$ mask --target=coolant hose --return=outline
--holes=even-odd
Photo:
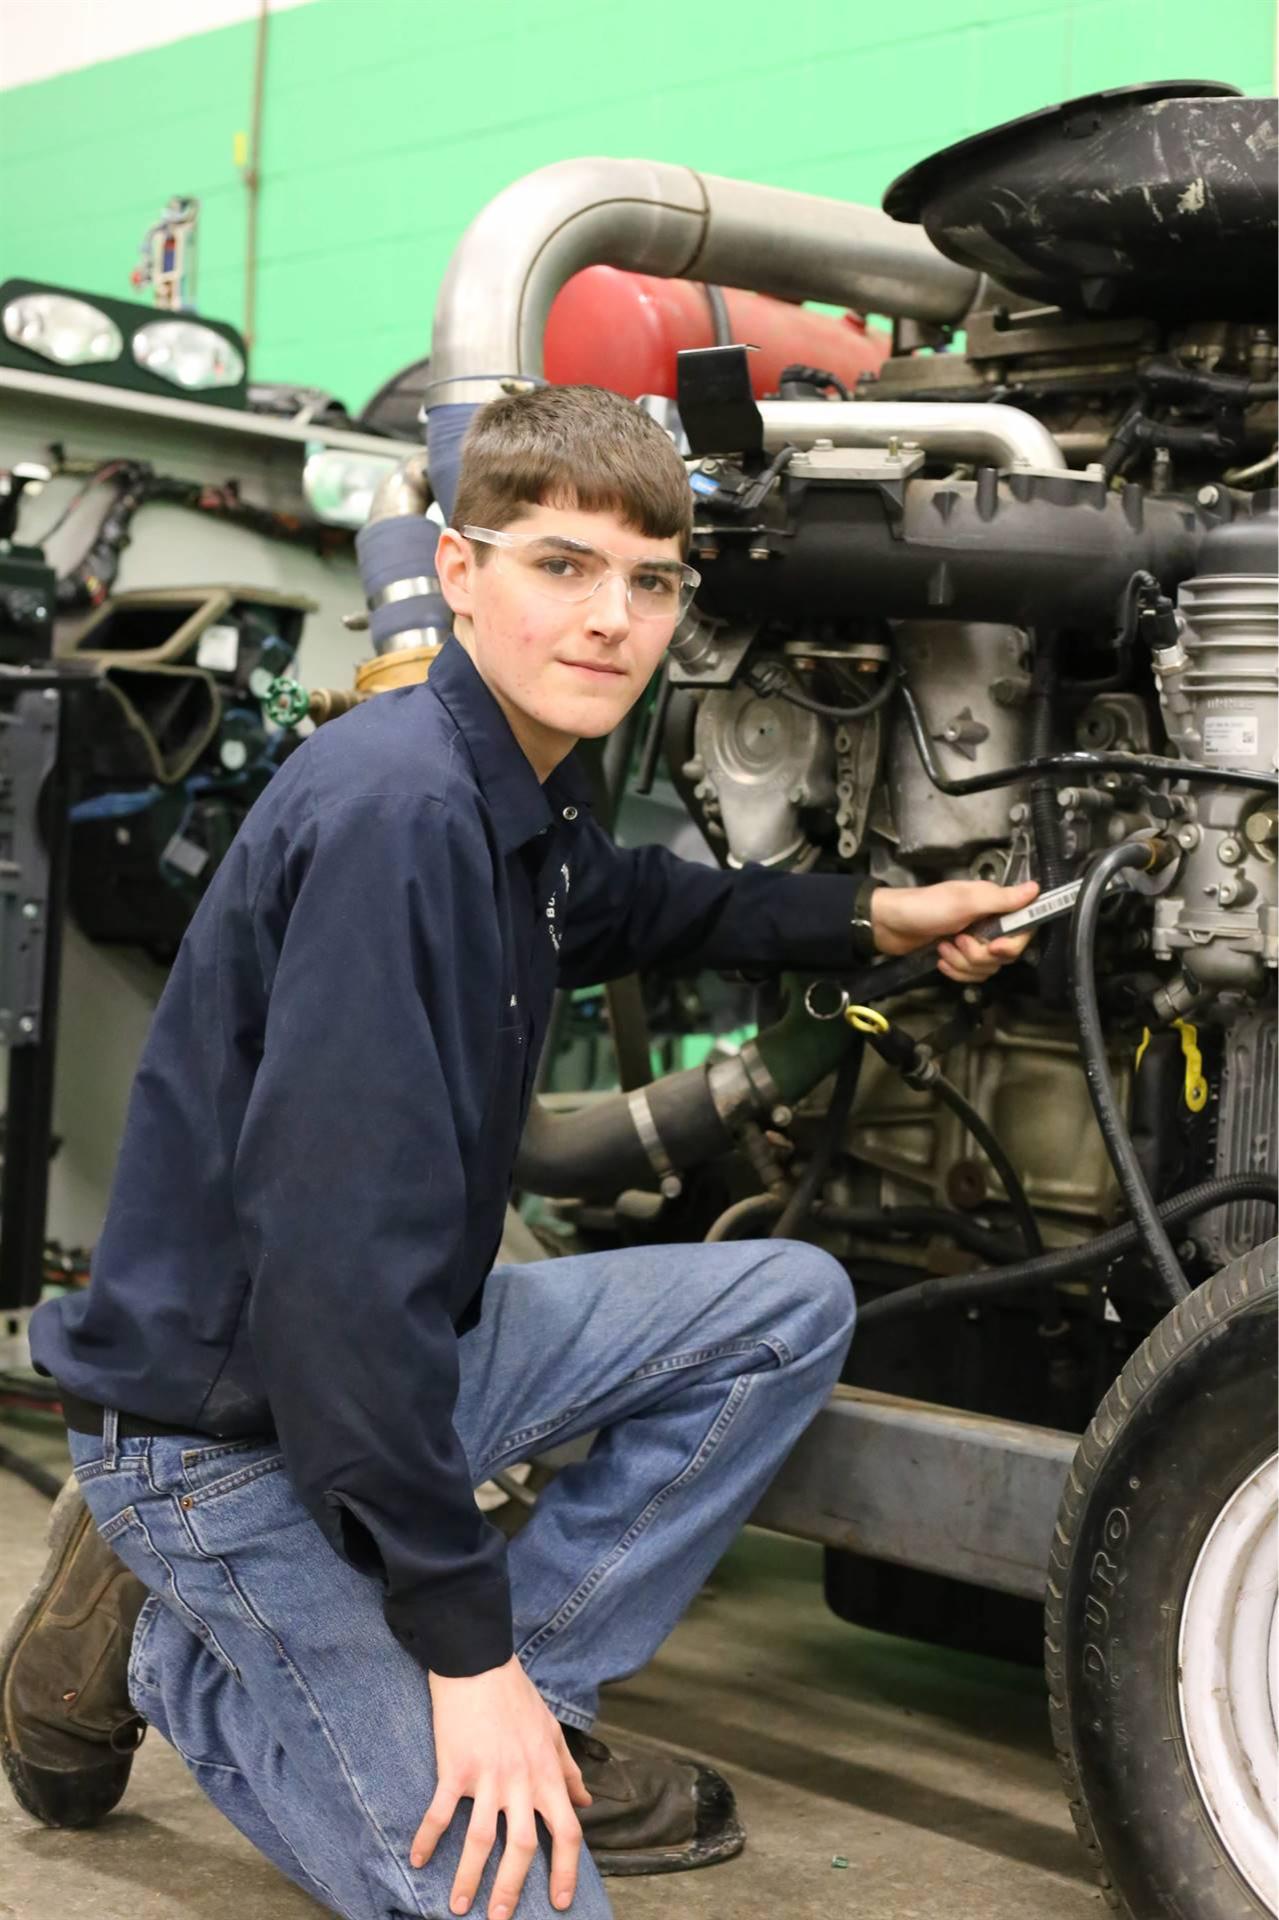
[[[554,1114],[535,1098],[531,1104],[516,1159],[515,1180],[526,1191],[548,1197],[592,1197],[614,1193],[628,1185],[651,1186],[663,1173],[704,1163],[731,1149],[733,1124],[739,1117],[768,1112],[778,1104],[793,1105],[840,1065],[853,1040],[843,1021],[816,1021],[803,1004],[806,976],[788,975],[782,978],[789,997],[781,1019],[744,1046],[735,1058],[670,1074],[647,1086],[594,1101],[566,1114]]]
[[[1071,985],[1087,1087],[1111,1163],[1150,1258],[1162,1280],[1172,1305],[1187,1296],[1190,1288],[1148,1188],[1132,1139],[1120,1109],[1110,1074],[1101,1021],[1095,973],[1095,940],[1101,900],[1114,874],[1125,868],[1149,869],[1153,853],[1150,842],[1125,841],[1101,854],[1086,876],[1072,914],[1070,939]]]
[[[383,654],[400,645],[424,644],[422,636],[430,632],[442,640],[451,629],[452,613],[440,592],[436,571],[436,551],[440,528],[422,515],[401,514],[369,522],[356,535],[356,548],[362,583],[370,611],[370,633],[376,653]]]
[[[480,408],[474,403],[445,403],[430,407],[427,416],[428,467],[432,489],[446,521],[451,523],[461,455],[461,443],[473,417]]]
[[[1078,1246],[1050,1251],[1036,1258],[993,1269],[979,1269],[918,1282],[868,1303],[859,1310],[859,1325],[896,1319],[960,1303],[980,1301],[1050,1282],[1054,1283],[1093,1269],[1145,1242],[1145,1230],[1131,1221]],[[1239,1173],[1213,1178],[1158,1204],[1161,1225],[1175,1226],[1225,1205],[1258,1199],[1276,1205],[1275,1181],[1252,1173]]]

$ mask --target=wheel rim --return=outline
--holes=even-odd
[[[1193,1775],[1219,1839],[1243,1879],[1273,1913],[1279,1905],[1276,1864],[1279,1835],[1275,1809],[1279,1791],[1279,1629],[1276,1621],[1279,1458],[1277,1454],[1257,1468],[1228,1499],[1203,1545],[1186,1591],[1179,1643],[1178,1686],[1181,1719]]]

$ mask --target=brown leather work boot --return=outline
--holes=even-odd
[[[601,1741],[561,1722],[567,1745],[593,1798],[591,1807],[577,1809],[585,1841],[601,1876],[627,1876],[679,1871],[705,1866],[733,1857],[742,1850],[746,1838],[736,1813],[735,1795],[728,1783],[715,1769],[664,1754],[614,1753]]]
[[[101,1539],[73,1475],[53,1504],[48,1533],[50,1551],[44,1571],[0,1644],[0,1758],[20,1806],[51,1827],[87,1827],[97,1823],[120,1801],[147,1724],[129,1702],[126,1679],[134,1626],[147,1591]]]

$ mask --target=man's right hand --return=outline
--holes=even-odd
[[[464,1679],[430,1674],[438,1787],[413,1840],[409,1863],[424,1866],[453,1819],[460,1798],[474,1801],[468,1831],[449,1899],[453,1914],[468,1912],[496,1838],[498,1813],[506,1817],[506,1841],[485,1920],[511,1920],[537,1847],[535,1814],[541,1814],[552,1836],[551,1896],[554,1907],[567,1910],[575,1893],[582,1835],[574,1807],[588,1807],[592,1801],[558,1724],[515,1657],[504,1665]]]

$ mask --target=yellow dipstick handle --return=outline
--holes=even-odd
[[[1178,1018],[1172,1024],[1180,1032],[1185,1063],[1185,1078],[1184,1093],[1187,1106],[1190,1112],[1199,1113],[1207,1102],[1209,1090],[1203,1071],[1202,1055],[1197,1043],[1197,1029],[1192,1023]]]
[[[1142,1058],[1151,1040],[1151,1032],[1149,1027],[1144,1027],[1141,1040],[1137,1049],[1134,1061],[1134,1073],[1140,1066]]]
[[[890,1024],[887,1018],[875,1008],[863,1005],[851,1005],[844,1009],[844,1018],[856,1031],[866,1033],[876,1032],[880,1033],[887,1032]]]

